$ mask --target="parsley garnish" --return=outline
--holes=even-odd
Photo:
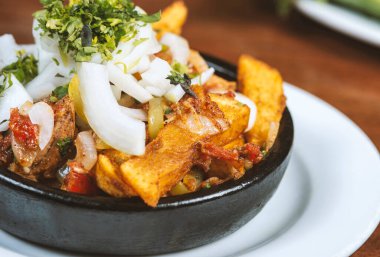
[[[181,85],[181,86],[186,93],[194,97],[195,98],[197,98],[196,94],[192,91],[191,86],[191,80],[189,76],[185,73],[186,74],[181,74],[180,72],[173,70],[172,72],[171,70],[171,75],[170,75],[165,79],[169,79],[171,84],[174,85]]]
[[[0,75],[9,74],[13,74],[21,84],[25,85],[33,79],[38,75],[38,72],[37,61],[33,55],[25,55],[25,51],[18,51],[17,55],[18,59],[17,61],[9,65],[5,66],[2,70]]]
[[[70,146],[71,146],[73,142],[72,138],[68,137],[67,138],[61,139],[58,140],[56,144],[58,148],[61,155],[61,156],[65,156],[66,155],[68,151]]]
[[[50,101],[54,103],[66,96],[68,93],[68,85],[64,85],[66,86],[61,86],[56,88],[56,89],[52,91],[52,94],[50,98]]]
[[[59,46],[62,57],[72,55],[77,62],[90,61],[93,53],[100,53],[104,60],[112,60],[112,51],[115,50],[120,41],[128,41],[136,35],[138,27],[142,26],[141,22],[146,23],[150,23],[157,22],[160,18],[160,12],[150,15],[142,14],[138,12],[131,0],[80,0],[70,1],[70,5],[65,5],[63,0],[40,0],[43,6],[43,10],[36,12],[35,16],[42,31],[42,35],[46,35],[50,37],[58,37],[59,41]]]
[[[13,85],[13,80],[12,82],[11,75],[13,74],[9,73],[3,73],[3,71],[1,75],[0,73],[0,77],[2,75],[4,80],[0,81],[0,97],[2,97],[5,91]]]

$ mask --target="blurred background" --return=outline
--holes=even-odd
[[[189,8],[190,12],[188,21],[183,32],[193,48],[231,62],[235,64],[240,54],[245,53],[251,54],[275,67],[282,73],[284,80],[308,91],[327,101],[347,115],[363,129],[380,149],[380,48],[362,42],[328,28],[312,20],[297,10],[293,10],[286,18],[280,17],[276,11],[275,0],[189,0],[185,1]],[[0,34],[13,33],[18,43],[32,43],[32,13],[40,8],[39,0],[22,0],[12,1],[0,0]],[[380,256],[380,229],[378,229],[367,243],[353,256],[358,257],[371,257]],[[154,12],[165,7],[172,0],[135,0],[135,2],[149,12]]]

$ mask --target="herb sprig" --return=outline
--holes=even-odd
[[[191,80],[188,74],[185,73],[183,74],[177,71],[173,70],[172,69],[171,74],[166,79],[170,80],[170,83],[173,85],[181,85],[181,86],[185,92],[195,98],[197,98],[197,96],[191,88]]]
[[[15,62],[4,67],[0,72],[0,76],[3,76],[3,78],[0,82],[0,96],[4,95],[5,90],[9,88],[14,84],[11,78],[12,73],[20,83],[24,85],[34,79],[38,74],[38,68],[37,66],[38,62],[33,55],[26,55],[24,51],[18,51],[17,56],[18,60]]]
[[[146,23],[152,23],[160,20],[160,12],[150,15],[139,13],[131,0],[72,0],[69,5],[65,5],[63,0],[41,0],[44,9],[34,14],[38,22],[38,28],[42,30],[42,35],[46,35],[52,38],[58,38],[60,51],[63,58],[71,54],[77,62],[90,61],[93,54],[100,53],[104,61],[112,59],[111,51],[115,50],[120,41],[128,41],[136,35],[139,26],[145,26]]]
[[[61,156],[65,156],[67,153],[69,149],[72,145],[73,141],[73,139],[69,137],[61,139],[59,139],[56,144],[58,145],[57,146],[61,155]]]

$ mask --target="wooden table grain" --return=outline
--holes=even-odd
[[[275,67],[281,71],[285,80],[314,94],[328,102],[344,113],[360,126],[369,135],[379,150],[380,144],[380,49],[372,47],[330,30],[295,12],[286,20],[281,19],[276,16],[273,1],[263,0],[235,0],[231,1],[223,0],[188,0],[187,3],[190,8],[190,16],[183,35],[188,38],[193,48],[197,49],[235,63],[241,53],[251,54]],[[39,8],[38,0],[0,0],[0,34],[13,33],[18,43],[32,43],[31,31],[32,21],[31,13]],[[380,227],[371,237],[353,256],[358,257],[380,257]],[[137,0],[135,2],[151,12],[155,11],[170,3],[170,0]]]

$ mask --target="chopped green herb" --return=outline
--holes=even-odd
[[[55,75],[55,77],[60,78],[64,78],[64,76],[62,74],[58,73]]]
[[[54,63],[58,66],[60,65],[59,61],[54,57],[52,59]]]
[[[66,86],[61,86],[56,88],[56,89],[52,91],[52,94],[50,98],[50,101],[54,103],[55,102],[56,102],[64,97],[68,94],[68,85],[64,85]]]
[[[61,156],[65,156],[67,153],[69,149],[73,142],[72,138],[68,137],[67,138],[59,139],[56,144],[57,144],[57,146],[61,155]]]
[[[0,97],[2,97],[3,96],[5,91],[13,85],[13,82],[11,78],[12,73],[6,73],[2,72],[2,74],[0,74],[0,76],[2,75],[3,76],[3,80],[0,83]]]
[[[174,63],[172,65],[172,69],[177,72],[183,74],[188,73],[188,68],[187,66],[180,63],[176,61],[174,61]]]
[[[25,85],[33,79],[38,75],[38,72],[37,61],[33,55],[25,55],[25,51],[20,51],[16,54],[18,55],[18,60],[15,62],[11,64],[6,66],[1,70],[0,75],[9,74],[13,74],[21,84]]]
[[[94,53],[100,53],[104,60],[111,60],[113,52],[120,41],[126,42],[135,37],[137,33],[138,27],[146,25],[143,23],[152,23],[160,20],[160,12],[150,15],[139,13],[131,0],[82,0],[70,1],[70,4],[65,5],[63,0],[41,0],[44,9],[33,14],[38,22],[38,26],[42,31],[42,35],[46,35],[50,37],[58,37],[61,55],[65,60],[64,56],[72,55],[77,62],[90,61]]]
[[[205,188],[210,189],[212,187],[210,183],[208,181],[205,186]]]
[[[173,111],[173,109],[169,107],[165,110],[165,115],[171,114]]]
[[[181,85],[181,86],[185,92],[195,98],[197,98],[196,94],[192,91],[191,86],[191,80],[189,76],[185,73],[186,74],[182,74],[174,70],[172,72],[171,70],[171,75],[170,75],[165,79],[169,79],[171,84],[174,85]]]
[[[161,18],[161,11],[157,12],[151,15],[146,15],[140,16],[142,17],[138,20],[148,23],[153,23],[158,22]]]

